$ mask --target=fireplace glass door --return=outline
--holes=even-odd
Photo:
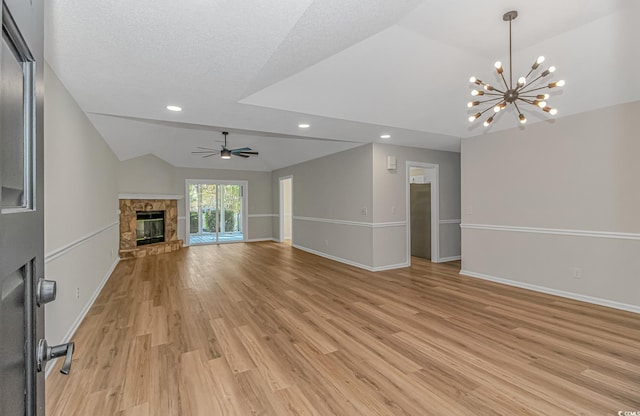
[[[245,241],[244,227],[244,193],[245,185],[241,183],[204,181],[188,183],[189,213],[189,245]]]

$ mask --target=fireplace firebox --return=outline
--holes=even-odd
[[[137,211],[136,214],[137,221],[136,226],[136,245],[138,246],[155,243],[164,242],[165,240],[165,211]]]

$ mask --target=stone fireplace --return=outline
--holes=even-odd
[[[119,202],[120,214],[120,257],[124,259],[129,258],[141,257],[179,250],[183,246],[183,241],[178,239],[177,232],[178,211],[177,206],[177,199],[129,199],[121,197]]]

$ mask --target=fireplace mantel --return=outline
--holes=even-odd
[[[184,195],[162,194],[118,194],[118,198],[121,200],[179,200],[185,197]]]

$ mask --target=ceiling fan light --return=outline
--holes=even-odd
[[[227,160],[227,159],[231,159],[231,154],[230,150],[226,149],[223,149],[221,152],[221,158]]]

